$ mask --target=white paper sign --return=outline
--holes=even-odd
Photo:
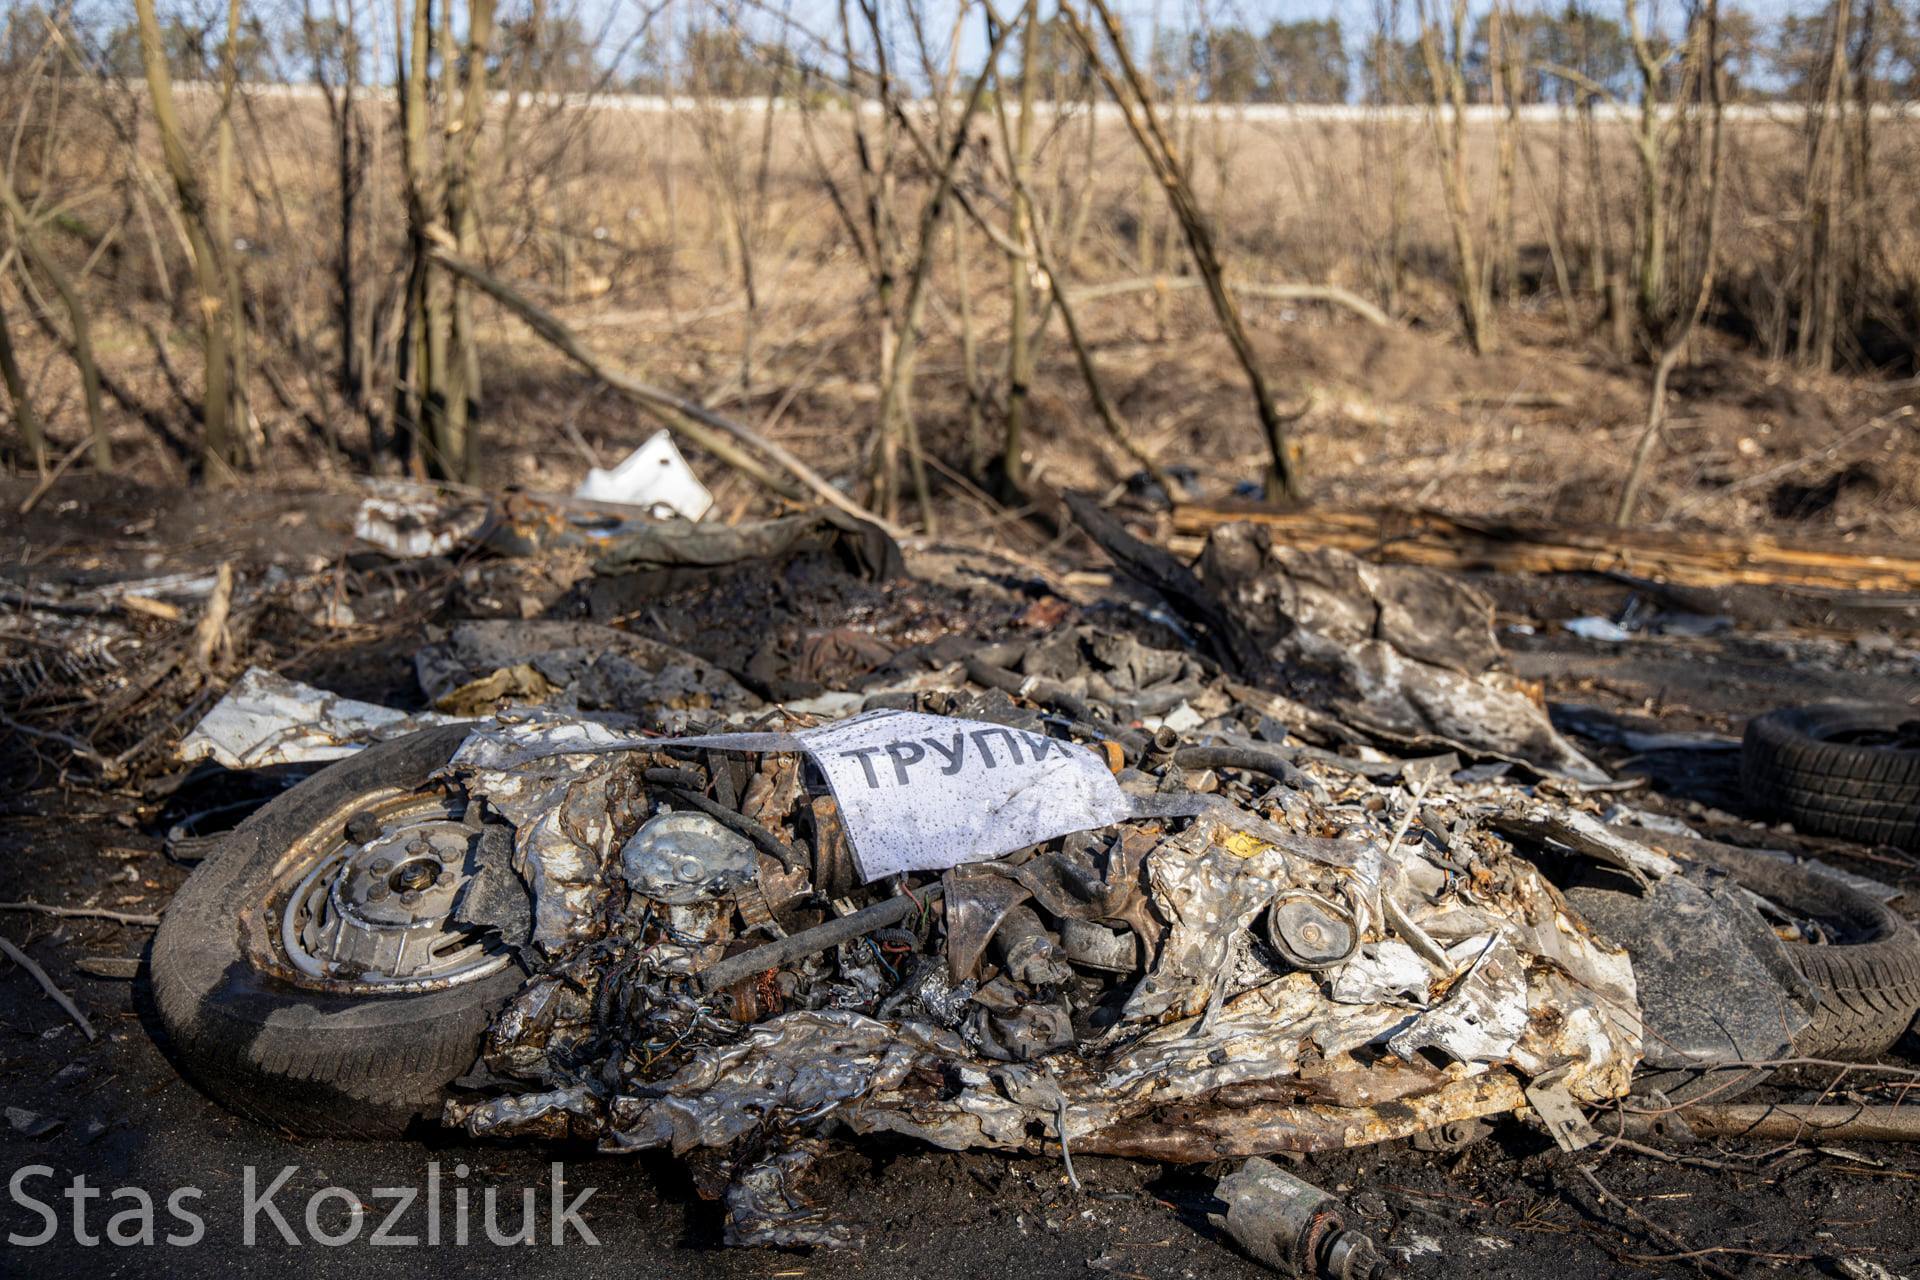
[[[873,712],[793,735],[826,774],[862,874],[868,882],[903,872],[940,870],[964,863],[989,860],[1046,839],[1135,817],[1136,809],[1103,761],[1087,748],[1040,734],[988,723],[913,712]]]
[[[866,883],[908,871],[939,871],[965,863],[990,860],[1042,841],[1135,818],[1191,816],[1208,804],[1208,798],[1184,793],[1138,797],[1127,795],[1101,758],[1084,746],[992,723],[914,712],[877,711],[800,732],[762,731],[669,738],[611,738],[570,727],[565,744],[523,725],[477,732],[455,753],[454,762],[503,770],[555,755],[675,746],[753,752],[804,752],[819,765],[832,791],[863,879]]]

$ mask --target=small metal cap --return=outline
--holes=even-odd
[[[1273,904],[1268,915],[1268,938],[1288,961],[1303,969],[1315,970],[1327,968],[1345,961],[1357,947],[1359,936],[1353,917],[1347,909],[1317,894],[1302,890],[1282,894]]]

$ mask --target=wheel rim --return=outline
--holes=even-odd
[[[363,995],[403,995],[449,988],[489,977],[512,962],[511,952],[496,935],[452,918],[474,872],[481,827],[469,822],[463,796],[416,793],[357,808],[343,824],[331,824],[288,852],[265,905],[273,951],[267,967],[294,985],[335,993]]]
[[[1840,726],[1822,735],[1820,740],[1843,745],[1902,752],[1920,751],[1920,718],[1892,725]]]

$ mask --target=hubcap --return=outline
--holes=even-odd
[[[279,940],[294,981],[330,990],[372,994],[398,994],[445,988],[482,978],[503,968],[512,958],[502,946],[452,917],[470,873],[469,862],[480,831],[460,820],[462,805],[442,797],[415,797],[401,808],[358,814],[345,825],[343,838],[323,844],[288,873],[295,881],[280,913]]]

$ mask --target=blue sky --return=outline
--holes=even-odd
[[[1204,12],[1213,23],[1238,25],[1259,30],[1277,20],[1339,18],[1354,48],[1376,21],[1373,1],[1340,4],[1334,0],[1109,0],[1126,25],[1137,50],[1144,48],[1156,24],[1163,30],[1197,27]],[[1745,9],[1768,24],[1785,14],[1811,15],[1824,9],[1823,0],[1722,0],[1723,7]],[[796,21],[817,32],[831,32],[837,21],[837,0],[790,0],[790,10]],[[961,62],[968,71],[977,69],[987,47],[983,19],[974,14],[961,34]],[[1656,26],[1675,25],[1685,7],[1677,0],[1651,0],[1647,7]],[[931,26],[944,36],[951,23],[955,0],[927,0]],[[715,0],[674,0],[679,27]],[[603,0],[580,0],[583,15],[634,14],[639,11],[630,6],[608,11]],[[1622,18],[1625,10],[1619,0],[1587,0],[1588,5],[1603,16]],[[1522,11],[1532,8],[1560,8],[1566,0],[1515,0]],[[995,0],[1003,16],[1017,11],[1019,0]],[[1417,0],[1400,0],[1399,7],[1410,21]],[[784,0],[753,0],[762,7],[779,7]],[[1043,0],[1042,14],[1052,12],[1053,0]]]

